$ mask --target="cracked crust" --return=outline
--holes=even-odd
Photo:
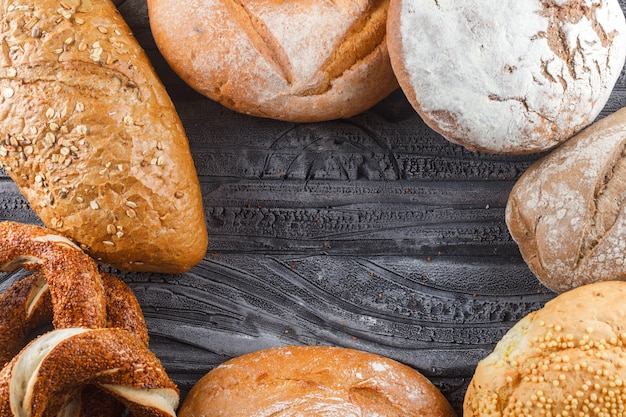
[[[618,0],[556,0],[504,1],[485,9],[481,1],[427,0],[391,0],[387,30],[390,59],[400,85],[413,106],[428,125],[449,140],[471,150],[489,153],[524,154],[549,150],[567,140],[594,120],[606,103],[623,67],[626,55],[626,22]]]
[[[463,410],[464,417],[510,417],[547,415],[544,411],[549,410],[552,416],[584,416],[619,415],[620,409],[626,401],[626,391],[622,382],[626,379],[626,364],[624,346],[626,335],[624,328],[626,283],[617,281],[590,284],[560,295],[546,304],[542,309],[532,312],[513,326],[496,346],[492,353],[479,362],[465,395]]]
[[[187,396],[179,412],[179,417],[222,416],[258,417],[265,416],[308,416],[333,415],[350,416],[373,415],[384,417],[453,417],[454,413],[448,402],[432,383],[413,369],[392,360],[372,354],[344,348],[316,346],[295,346],[268,349],[244,355],[228,361],[210,372],[198,381]]]
[[[267,2],[246,0],[149,0],[148,5],[151,28],[158,47],[172,68],[192,87],[202,94],[236,111],[256,116],[296,122],[310,122],[349,117],[368,109],[398,87],[390,64],[386,44],[386,19],[389,0],[363,0]]]
[[[174,107],[142,50],[113,4],[108,0],[45,0],[15,1],[0,1],[3,23],[0,35],[0,165],[16,183],[34,210],[46,226],[74,240],[97,261],[120,269],[169,273],[184,272],[200,261],[206,252],[207,235],[198,180],[185,133]]]
[[[506,222],[513,238],[518,244],[520,251],[530,268],[544,285],[554,291],[561,292],[595,281],[626,279],[626,171],[626,107],[608,116],[585,129],[570,140],[535,163],[522,175],[511,191],[506,209]]]

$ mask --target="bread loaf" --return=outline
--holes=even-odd
[[[497,345],[492,353],[479,362],[465,396],[463,410],[463,417],[476,417],[563,416],[606,416],[621,415],[626,401],[626,391],[623,383],[626,379],[626,360],[624,322],[626,315],[626,282],[608,281],[584,286],[562,294],[546,304],[542,309],[529,314],[512,327]]]
[[[389,61],[385,34],[388,0],[353,0],[340,2],[328,0],[262,1],[173,0],[148,0],[148,6],[151,29],[158,47],[173,70],[195,90],[233,110],[256,116],[296,122],[310,122],[349,117],[368,109],[398,87]]]
[[[522,255],[532,271],[545,286],[559,293],[584,284],[604,280],[626,279],[626,107],[592,125],[561,146],[533,164],[520,178],[511,191],[506,209],[506,221],[513,239],[517,242]]]
[[[173,105],[140,46],[110,0],[23,0],[1,2],[3,21],[0,34],[0,162],[46,226],[73,239],[97,261],[123,269],[173,273],[185,271],[201,260],[206,251],[207,239],[199,183],[184,130]]]
[[[445,398],[430,381],[413,369],[394,361],[374,354],[343,348],[316,346],[295,346],[268,349],[248,354],[232,359],[212,370],[195,384],[187,396],[178,413],[178,417],[202,417],[235,416],[242,417],[331,416],[354,417],[360,416],[395,417],[433,417],[454,416],[454,412]]]
[[[391,0],[387,30],[390,59],[399,83],[412,105],[428,125],[447,139],[471,150],[491,153],[524,154],[549,150],[568,139],[594,120],[606,103],[623,67],[626,54],[626,22],[618,0],[509,0],[486,3],[480,0]]]

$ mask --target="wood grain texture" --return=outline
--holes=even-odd
[[[266,347],[289,344],[328,344],[355,348],[381,354],[413,366],[438,385],[459,413],[465,390],[476,365],[515,322],[553,297],[527,269],[504,223],[504,207],[515,180],[538,156],[499,156],[472,153],[432,132],[418,117],[399,90],[368,112],[347,120],[310,124],[293,124],[239,115],[194,93],[168,68],[152,41],[144,1],[137,0],[116,2],[173,98],[186,129],[201,182],[210,240],[205,260],[184,275],[130,274],[113,271],[133,288],[144,310],[151,336],[151,346],[184,394],[202,375],[228,358]],[[0,180],[0,218],[39,223],[13,183],[2,173]],[[602,117],[626,105],[626,77],[624,71]],[[1,290],[23,273],[4,276]]]

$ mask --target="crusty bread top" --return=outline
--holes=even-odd
[[[179,412],[179,417],[222,416],[257,417],[266,416],[347,416],[377,415],[381,417],[388,416],[453,417],[454,413],[446,399],[431,382],[410,367],[377,355],[345,348],[317,346],[294,346],[268,349],[251,353],[232,359],[214,369],[198,381],[187,396]]]
[[[610,412],[620,410],[626,401],[626,353],[624,346],[626,339],[624,324],[626,316],[626,282],[608,281],[584,286],[562,294],[546,304],[544,308],[531,313],[514,325],[498,344],[493,352],[479,363],[466,393],[464,404],[464,417],[493,416],[503,417],[538,416],[549,410],[553,416],[588,416],[617,415]]]
[[[207,240],[199,184],[186,136],[173,104],[129,28],[109,0],[31,0],[2,2],[3,21],[0,46],[0,162],[28,200],[45,225],[75,240],[97,260],[123,269],[162,272],[182,272],[198,262],[205,255]]]
[[[506,209],[506,222],[513,238],[517,242],[523,257],[531,269],[543,284],[554,291],[561,292],[582,285],[601,280],[626,279],[626,204],[626,107],[591,125],[570,140],[535,163],[521,176],[511,191]]]
[[[149,0],[148,5],[152,33],[159,48],[172,68],[194,89],[234,110],[252,115],[292,121],[310,122],[351,116],[369,108],[398,87],[388,57],[385,32],[388,0],[350,0],[346,1],[314,0],[283,1]]]
[[[388,22],[388,44],[391,61],[400,85],[410,101],[427,124],[451,141],[473,150],[494,153],[522,154],[548,150],[563,142],[595,119],[606,103],[623,67],[626,54],[626,22],[618,0],[546,0],[508,0],[489,3],[488,8],[482,0],[391,0]]]

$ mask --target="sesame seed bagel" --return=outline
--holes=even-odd
[[[168,377],[158,358],[138,339],[126,330],[117,328],[101,329],[70,328],[51,331],[37,338],[21,351],[0,373],[0,416],[11,416],[78,415],[82,412],[91,415],[89,410],[81,410],[79,393],[83,387],[94,385],[112,395],[125,405],[134,417],[176,416],[175,411],[178,405],[179,395],[177,387]]]
[[[0,296],[0,365],[7,364],[28,342],[28,336],[39,327],[49,324],[53,318],[53,306],[47,282],[41,273],[37,272],[14,283]],[[128,285],[113,275],[106,273],[101,273],[105,291],[107,316],[106,327],[117,327],[126,329],[134,335],[147,346],[149,341],[149,336],[145,319],[139,304],[134,294]]]
[[[32,271],[39,270],[46,281],[51,295],[53,314],[53,323],[54,328],[82,327],[97,328],[106,327],[107,312],[106,307],[106,294],[97,264],[72,241],[43,227],[15,222],[0,222],[0,271],[13,271],[21,267]]]
[[[1,51],[0,60],[0,165],[12,179],[45,225],[75,241],[99,263],[111,265],[119,269],[168,273],[184,272],[200,261],[205,254],[208,240],[199,184],[186,135],[175,108],[142,49],[111,0],[0,0],[3,24],[0,28]]]
[[[286,417],[290,416],[307,417],[332,416],[354,417],[361,416],[394,417],[453,417],[455,414],[443,394],[425,377],[414,369],[390,359],[374,354],[347,348],[324,346],[287,346],[257,351],[234,358],[215,368],[198,381],[190,391],[179,411],[178,417],[233,417]]]
[[[497,345],[491,354],[479,362],[464,399],[464,417],[511,416],[515,417],[549,415],[556,416],[599,416],[622,415],[626,399],[626,390],[624,384],[626,380],[626,328],[624,324],[626,319],[626,281],[606,281],[586,285],[561,294],[549,302],[542,308],[529,314],[512,327]]]

